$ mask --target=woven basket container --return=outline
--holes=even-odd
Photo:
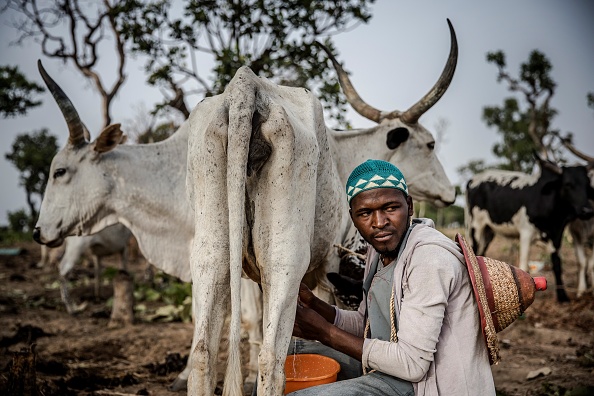
[[[534,300],[536,291],[546,290],[546,279],[542,277],[532,278],[528,273],[506,263],[488,257],[476,256],[462,235],[456,234],[456,240],[460,245],[464,255],[480,316],[482,329],[489,354],[490,364],[497,364],[500,360],[497,333],[509,326],[531,305]]]

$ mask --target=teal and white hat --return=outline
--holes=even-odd
[[[354,196],[364,191],[379,188],[394,188],[402,191],[406,195],[408,195],[408,188],[404,177],[400,170],[394,165],[389,162],[381,160],[374,160],[370,159],[355,168],[349,176],[346,186],[346,191],[349,204]]]

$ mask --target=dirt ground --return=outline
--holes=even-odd
[[[75,272],[71,295],[78,303],[85,302],[87,307],[75,317],[67,314],[61,302],[56,267],[37,268],[40,251],[35,243],[23,243],[23,253],[15,256],[0,255],[0,389],[7,389],[10,365],[16,353],[35,343],[37,387],[40,395],[179,395],[166,389],[185,364],[192,338],[192,324],[180,322],[148,322],[139,317],[133,326],[114,329],[108,328],[110,309],[106,304],[113,292],[108,280],[104,280],[100,298],[95,300],[93,292],[92,269],[81,266]],[[577,280],[577,264],[570,243],[563,245],[564,277],[571,302],[562,305],[555,302],[554,279],[544,250],[534,247],[530,259],[546,261],[540,275],[546,276],[550,287],[546,292],[541,293],[523,317],[499,334],[502,362],[492,368],[499,395],[594,395],[594,299],[591,293],[578,300],[574,297]],[[517,243],[496,239],[488,252],[490,256],[513,264],[517,255]],[[145,264],[141,257],[131,257],[131,269],[137,284],[143,283]],[[225,346],[222,342],[221,371],[225,360]],[[143,303],[155,310],[162,302]],[[527,379],[530,372],[539,372],[535,379]],[[114,258],[106,261],[107,265],[117,263]],[[247,355],[246,347],[243,352],[244,360]],[[452,237],[455,231],[447,231]]]

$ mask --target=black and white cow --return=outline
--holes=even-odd
[[[561,263],[559,251],[565,226],[574,219],[588,219],[594,215],[594,211],[587,197],[592,193],[587,166],[560,167],[537,156],[541,171],[540,175],[530,175],[518,172],[491,170],[478,174],[469,180],[466,191],[466,211],[465,218],[467,235],[472,241],[475,252],[479,255],[484,255],[490,243],[496,234],[508,237],[520,239],[520,254],[519,267],[527,272],[530,242],[539,240],[547,243],[550,251],[557,288],[557,298],[559,302],[569,301],[564,288],[561,273]]]

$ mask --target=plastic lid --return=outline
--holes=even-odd
[[[547,289],[547,282],[545,277],[534,277],[533,279],[537,291],[543,291]]]

